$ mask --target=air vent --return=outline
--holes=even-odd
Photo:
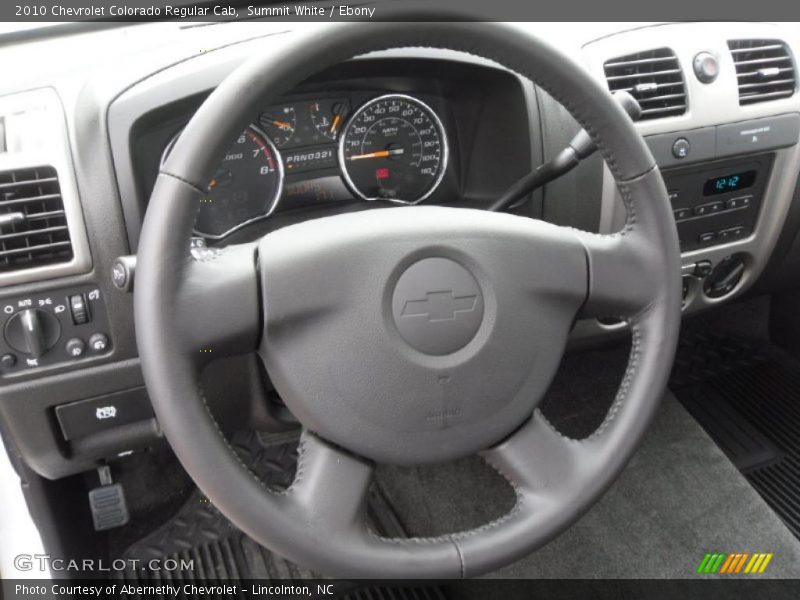
[[[632,94],[642,106],[642,115],[640,121],[680,115],[686,113],[686,95],[683,74],[677,58],[669,47],[640,52],[612,59],[603,65],[610,92],[626,91]]]
[[[795,89],[795,71],[792,59],[786,44],[779,40],[749,39],[745,40],[729,40],[728,45],[735,64],[738,79],[739,103],[743,105],[773,100],[793,96]]]
[[[67,262],[74,257],[56,170],[51,166],[0,172],[0,273]]]

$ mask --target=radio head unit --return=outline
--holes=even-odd
[[[715,246],[745,238],[753,233],[759,215],[763,194],[772,168],[773,154],[766,154],[735,160],[724,160],[690,167],[667,169],[663,174],[672,204],[682,252]]]

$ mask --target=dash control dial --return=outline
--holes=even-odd
[[[85,298],[83,294],[74,294],[69,297],[70,310],[72,315],[73,322],[77,325],[87,323],[90,319],[89,310]]]
[[[9,346],[17,351],[35,358],[39,358],[57,343],[61,332],[61,326],[57,318],[47,311],[36,309],[26,309],[15,314],[7,321],[5,329],[5,339]]]

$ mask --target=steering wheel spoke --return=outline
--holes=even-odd
[[[187,259],[188,263],[177,294],[175,314],[182,344],[192,360],[200,364],[216,358],[255,351],[260,337],[260,325],[261,321],[256,266],[256,244],[231,245],[222,249],[208,249]]]
[[[658,288],[654,276],[651,259],[642,253],[642,245],[634,243],[625,235],[598,235],[585,232],[575,232],[586,249],[589,285],[587,300],[581,311],[580,318],[591,318],[614,317],[627,318],[635,315],[646,309],[655,297],[655,292]]]
[[[365,459],[358,457],[327,442],[305,429],[301,437],[296,478],[289,491],[289,496],[300,510],[309,530],[323,536],[336,532],[345,535],[363,532],[368,491],[371,483],[374,470],[373,464]]]
[[[562,436],[546,421],[538,410],[532,418],[509,438],[500,444],[481,453],[484,458],[500,473],[504,476],[515,489],[518,495],[526,498],[529,503],[533,497],[544,503],[546,498],[561,487],[579,465],[576,461],[575,442]]]

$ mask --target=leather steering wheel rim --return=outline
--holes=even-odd
[[[135,291],[136,335],[145,380],[160,426],[185,469],[214,504],[242,530],[276,553],[326,574],[345,577],[467,577],[486,573],[530,553],[566,529],[597,501],[629,460],[657,409],[669,375],[680,325],[680,253],[669,201],[653,157],[629,119],[606,90],[567,57],[517,27],[482,23],[390,23],[336,24],[320,34],[297,35],[279,47],[269,47],[234,71],[203,103],[179,138],[158,176],[142,228]],[[236,456],[208,409],[197,376],[207,358],[259,350],[271,376],[291,393],[292,375],[274,348],[293,348],[274,331],[287,324],[273,315],[281,305],[272,285],[289,277],[279,260],[298,261],[291,253],[311,252],[301,242],[329,227],[325,222],[267,236],[258,244],[245,244],[193,259],[188,251],[193,223],[208,180],[227,145],[265,105],[318,71],[353,57],[379,50],[417,46],[461,51],[487,58],[530,79],[560,101],[593,138],[617,183],[629,214],[624,230],[612,235],[594,235],[509,215],[423,206],[386,230],[410,243],[442,226],[456,246],[470,228],[482,228],[483,238],[508,239],[516,252],[531,240],[540,255],[572,262],[562,277],[575,275],[569,319],[615,315],[627,319],[633,336],[630,360],[616,398],[602,426],[585,441],[565,439],[524,402],[503,405],[504,420],[487,419],[485,459],[510,482],[518,498],[512,512],[477,529],[434,538],[384,539],[369,531],[362,518],[373,461],[362,456],[372,448],[366,440],[355,452],[333,429],[328,436],[310,407],[301,439],[297,475],[291,487],[281,494],[268,490]],[[353,217],[354,230],[382,230],[381,211],[365,211],[374,214]],[[545,388],[553,371],[550,364],[534,383]],[[355,232],[361,245],[380,242]],[[509,429],[508,414],[520,419]],[[564,345],[554,344],[558,359]]]

